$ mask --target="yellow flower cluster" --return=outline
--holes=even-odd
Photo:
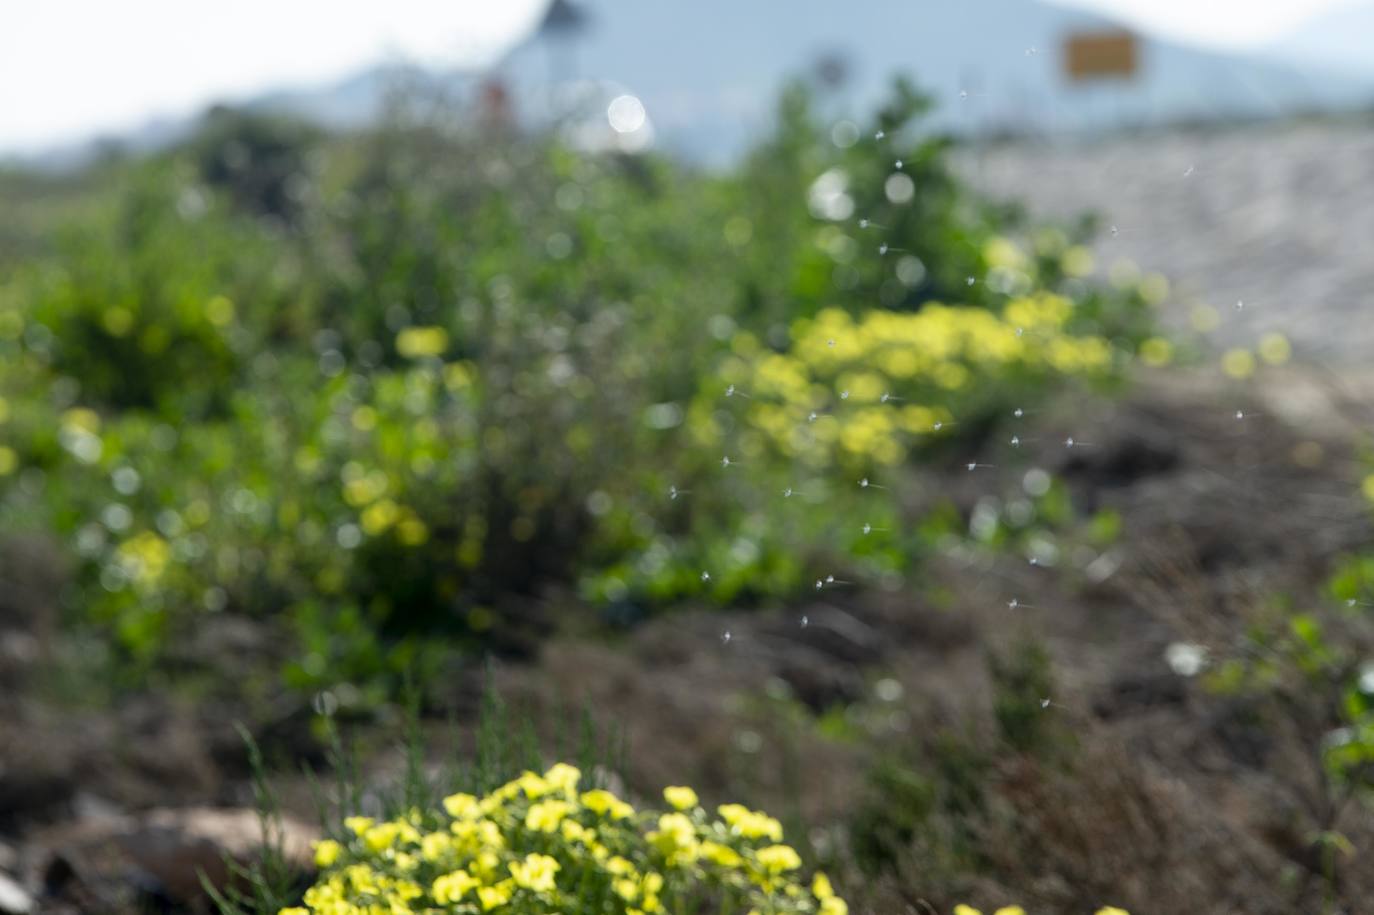
[[[750,392],[748,422],[790,457],[824,457],[837,448],[847,457],[894,465],[903,458],[905,438],[935,432],[953,421],[950,404],[996,382],[1015,383],[1057,375],[1092,375],[1109,371],[1114,361],[1112,345],[1099,336],[1073,334],[1067,328],[1074,306],[1070,299],[1053,293],[1040,292],[1010,300],[1000,314],[986,309],[930,304],[915,312],[870,311],[856,319],[843,309],[827,309],[793,327],[791,351],[784,353],[766,351],[747,334],[736,340],[735,355],[724,367],[725,381]]]
[[[668,813],[638,811],[606,789],[580,790],[581,772],[561,762],[542,774],[527,772],[483,796],[460,793],[443,798],[442,811],[415,811],[388,821],[353,815],[344,821],[344,838],[320,840],[314,851],[321,877],[305,894],[303,907],[284,908],[279,915],[395,915],[440,913],[538,915],[552,911],[644,915],[723,904],[753,915],[848,915],[848,907],[822,872],[814,874],[809,886],[796,877],[803,863],[798,852],[783,843],[783,829],[776,819],[738,804],[721,805],[712,817],[690,787],[674,786],[664,790]]]

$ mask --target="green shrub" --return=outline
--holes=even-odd
[[[777,132],[733,172],[703,175],[662,158],[579,154],[547,136],[487,140],[441,124],[397,121],[361,135],[330,137],[222,114],[182,150],[126,165],[119,203],[84,219],[57,256],[29,265],[0,289],[0,522],[61,537],[79,563],[66,603],[74,624],[110,628],[126,655],[151,662],[205,611],[288,617],[303,646],[290,678],[303,688],[394,673],[442,644],[520,646],[547,624],[519,609],[552,585],[576,586],[584,598],[632,617],[688,600],[735,602],[796,596],[828,569],[862,580],[904,571],[925,549],[893,500],[865,499],[857,479],[897,474],[947,437],[976,439],[998,415],[1069,379],[1111,380],[1150,329],[1151,286],[1088,283],[1081,233],[1027,225],[1014,209],[985,202],[957,182],[945,163],[946,141],[919,134],[923,101],[903,85],[867,131],[889,138],[836,148],[799,87],[785,94]]]

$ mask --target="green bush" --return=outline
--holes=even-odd
[[[124,654],[151,662],[203,612],[287,616],[302,645],[291,679],[303,688],[405,668],[438,644],[520,646],[542,626],[513,599],[560,583],[629,617],[687,600],[730,602],[795,596],[827,568],[862,578],[904,570],[924,549],[890,500],[861,500],[860,476],[897,473],[948,436],[976,438],[999,413],[1070,377],[1109,381],[1149,331],[1151,286],[1092,284],[1080,235],[1025,224],[1015,209],[978,199],[946,167],[946,140],[919,133],[924,101],[903,85],[856,145],[836,148],[799,86],[784,94],[777,131],[734,171],[704,175],[663,158],[581,154],[550,136],[484,139],[443,124],[395,121],[364,134],[330,137],[221,113],[185,148],[124,166],[120,199],[74,225],[57,255],[28,265],[0,288],[0,524],[57,534],[79,562],[66,602],[73,624],[110,628]]]

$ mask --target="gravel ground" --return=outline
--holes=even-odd
[[[958,167],[988,193],[1024,199],[1036,215],[1063,218],[1088,210],[1102,214],[1103,230],[1096,246],[1100,266],[1128,257],[1143,269],[1164,273],[1173,283],[1167,318],[1176,325],[1184,324],[1192,307],[1202,301],[1221,311],[1222,323],[1214,337],[1219,346],[1248,345],[1268,330],[1287,333],[1300,359],[1326,361],[1343,368],[1365,363],[1374,355],[1374,125],[1365,122],[1274,124],[1205,132],[1180,131],[1075,143],[1022,141],[963,153]]]

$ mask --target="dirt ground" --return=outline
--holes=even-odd
[[[1374,820],[1355,804],[1335,824],[1364,853],[1342,859],[1327,882],[1312,838],[1325,816],[1312,747],[1322,722],[1265,718],[1247,699],[1214,691],[1169,663],[1170,645],[1187,644],[1224,658],[1268,609],[1333,607],[1323,589],[1336,558],[1374,543],[1374,515],[1358,496],[1361,439],[1374,429],[1374,381],[1293,369],[1234,388],[1209,375],[1182,371],[1143,376],[1123,400],[1068,393],[1035,417],[1036,436],[1014,452],[990,443],[920,471],[909,488],[912,517],[945,498],[971,519],[992,492],[1010,501],[1027,470],[1039,466],[1064,479],[1081,516],[1107,508],[1120,516],[1120,532],[1107,543],[1077,543],[1053,561],[1030,562],[1025,551],[950,545],[903,584],[827,590],[797,606],[675,613],[606,636],[577,615],[530,660],[494,662],[499,693],[551,739],[580,710],[624,732],[628,750],[618,775],[631,793],[650,798],[664,784],[693,783],[707,801],[741,800],[806,825],[808,845],[825,858],[853,860],[855,812],[898,803],[869,774],[885,759],[919,774],[951,740],[980,749],[987,802],[965,825],[979,850],[977,874],[937,861],[927,832],[877,876],[850,866],[846,889],[860,912],[946,910],[960,898],[988,906],[1018,901],[1037,913],[1082,912],[1108,902],[1140,915],[1315,912],[1333,892],[1335,911],[1360,912],[1374,896]],[[61,641],[50,620],[62,574],[39,543],[7,542],[0,619],[0,867],[40,901],[35,911],[114,911],[129,902],[74,901],[70,886],[139,885],[137,897],[173,912],[183,900],[127,840],[113,856],[90,851],[160,809],[251,806],[247,760],[234,721],[243,718],[282,771],[277,780],[288,806],[307,821],[313,809],[298,767],[325,764],[305,700],[262,694],[249,707],[221,690],[180,697],[152,683],[109,704],[65,696],[48,673]],[[1052,661],[1052,687],[1039,705],[1048,750],[1018,754],[997,741],[990,662],[1030,639],[1044,644]],[[236,671],[272,668],[282,641],[258,622],[220,618],[202,646],[231,684]],[[441,687],[432,723],[436,760],[451,747],[445,715],[470,728],[483,686],[482,665],[464,662]],[[372,779],[383,784],[403,766],[384,720],[355,728]],[[1342,634],[1363,645],[1374,629],[1363,623]],[[985,476],[965,470],[975,460],[997,465]]]

